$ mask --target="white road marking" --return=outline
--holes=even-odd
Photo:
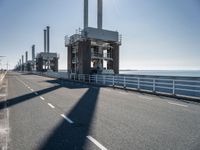
[[[56,107],[50,103],[48,103],[49,106],[54,109]]]
[[[6,72],[2,77],[0,80],[0,81],[4,81],[3,80],[7,73],[7,70]]]
[[[129,94],[125,92],[121,92],[121,90],[119,93],[124,95],[128,95]]]
[[[45,100],[45,98],[41,96],[40,95],[40,99]]]
[[[6,116],[5,119],[6,117],[5,124],[5,128],[4,129],[6,138],[5,136],[5,142],[2,148],[3,150],[7,150],[8,148],[9,134],[10,130],[9,125],[9,109],[7,107],[7,103],[5,103]],[[6,86],[6,94],[5,101],[7,101],[7,99],[8,87]],[[8,84],[8,80],[6,80],[6,84],[7,86]]]
[[[33,93],[34,90],[31,88],[30,89]]]
[[[181,104],[172,102],[168,102],[168,104],[179,106],[186,107],[188,107],[188,105]]]
[[[92,137],[91,136],[87,136],[87,138],[97,146],[102,150],[107,150],[107,148],[106,148],[96,140]]]
[[[151,97],[138,95],[138,97],[144,99],[149,100],[153,100]]]
[[[63,114],[61,114],[62,117],[71,124],[75,123],[74,122],[66,116]]]
[[[0,97],[5,97],[7,95],[5,94],[0,94]]]

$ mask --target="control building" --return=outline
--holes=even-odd
[[[47,27],[44,31],[44,52],[39,52],[41,53],[37,54],[36,59],[36,70],[40,72],[48,71],[52,71],[57,72],[58,70],[58,60],[59,58],[57,53],[54,53],[50,52],[50,34],[49,30],[50,28],[48,25]]]
[[[97,28],[89,27],[88,24],[88,0],[84,0],[84,29],[69,37],[67,35],[65,38],[65,45],[68,49],[68,70],[70,73],[83,74],[118,74],[119,72],[119,47],[121,44],[121,37],[120,37],[118,32],[116,31],[112,31],[106,30],[102,28],[103,12],[103,2],[102,0],[98,0],[97,11]]]

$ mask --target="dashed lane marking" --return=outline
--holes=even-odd
[[[48,103],[49,106],[54,109],[56,107],[50,103]]]
[[[45,98],[41,96],[40,95],[40,99],[45,100]]]
[[[107,148],[106,148],[100,143],[92,137],[91,136],[87,136],[87,138],[97,146],[102,150],[107,150]]]
[[[62,117],[71,124],[75,123],[74,122],[66,116],[63,114],[61,114],[61,118]]]

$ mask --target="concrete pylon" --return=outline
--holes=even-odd
[[[98,29],[102,29],[103,19],[103,0],[98,0],[97,5],[97,25]]]
[[[88,0],[84,0],[84,28],[87,28],[88,26]]]

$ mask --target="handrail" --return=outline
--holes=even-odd
[[[102,85],[109,86],[115,86],[128,89],[133,89],[140,90],[144,91],[145,90],[149,91],[153,93],[160,93],[160,92],[173,95],[179,95],[187,97],[190,96],[190,97],[194,97],[200,100],[200,80],[196,80],[192,79],[193,80],[175,79],[163,79],[165,78],[159,79],[161,78],[146,77],[140,76],[134,77],[123,75],[97,75],[81,74],[67,73],[57,74],[52,72],[48,73],[47,71],[46,75],[49,76],[67,79],[76,80],[83,82],[87,82],[89,83]]]

